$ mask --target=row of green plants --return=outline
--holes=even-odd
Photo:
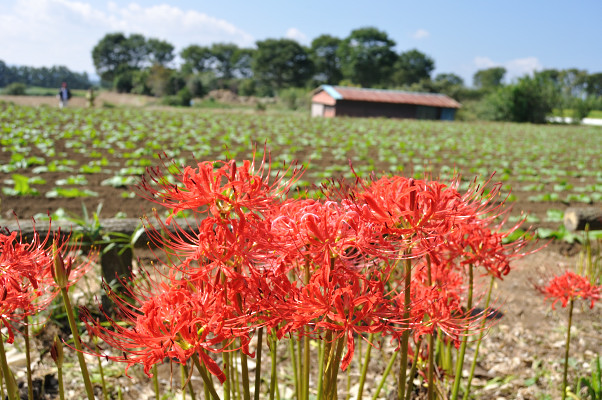
[[[98,250],[77,252],[83,248],[51,232],[43,238],[36,234],[28,241],[16,232],[0,235],[3,285],[0,294],[4,327],[10,344],[16,332],[22,332],[27,345],[31,323],[59,295],[63,300],[88,400],[94,400],[93,386],[84,354],[97,356],[102,377],[102,359],[124,364],[126,375],[131,368],[141,368],[153,380],[157,399],[161,399],[156,368],[167,360],[182,367],[182,387],[192,398],[219,399],[282,398],[286,387],[294,399],[323,399],[350,398],[353,384],[355,399],[361,399],[370,387],[373,400],[390,394],[399,399],[471,398],[474,373],[482,340],[498,312],[492,293],[497,280],[505,279],[512,270],[511,262],[529,252],[526,233],[511,241],[505,240],[520,228],[522,220],[507,226],[507,207],[500,192],[502,184],[474,183],[463,192],[457,179],[447,182],[390,175],[365,179],[356,174],[354,181],[334,180],[323,186],[319,196],[290,192],[303,175],[303,168],[273,169],[268,159],[255,159],[241,161],[206,161],[183,167],[167,159],[137,184],[141,196],[168,211],[169,217],[146,220],[146,233],[160,250],[156,263],[144,266],[130,276],[103,285],[113,308],[86,306],[77,308],[78,324],[68,290],[90,271]],[[566,270],[536,288],[551,302],[569,310],[561,397],[592,398],[599,393],[599,367],[572,387],[568,374],[573,303],[583,300],[592,308],[602,295],[601,261],[590,252],[576,272]],[[90,241],[105,245],[107,235],[102,233],[98,209],[78,222]],[[384,373],[367,382],[374,347],[382,347],[389,356]],[[18,398],[16,383],[6,361],[4,346],[0,354],[6,393],[10,400]],[[61,340],[56,339],[51,351],[59,372],[60,389],[64,358]],[[203,382],[201,396],[189,382],[191,374],[198,374]],[[476,285],[477,275],[489,282],[484,288]],[[190,215],[185,225],[177,222],[183,212]],[[288,370],[285,375],[277,368],[285,359]],[[79,333],[83,326],[89,340],[82,342]],[[466,358],[468,346],[473,347],[474,358]],[[348,372],[357,370],[357,382]],[[103,393],[108,393],[102,378]]]
[[[156,162],[156,154],[164,150],[181,164],[192,162],[196,158],[249,158],[253,142],[266,142],[274,151],[273,165],[280,167],[295,159],[304,159],[308,171],[297,184],[301,186],[317,184],[331,176],[352,177],[346,166],[351,159],[357,173],[365,177],[372,171],[400,173],[420,178],[426,173],[447,180],[459,172],[463,176],[487,175],[496,170],[498,179],[516,188],[510,200],[525,200],[523,191],[530,191],[528,201],[539,202],[557,201],[591,203],[600,202],[602,174],[598,136],[601,128],[469,123],[446,124],[430,121],[403,121],[376,119],[311,119],[295,115],[243,115],[224,113],[155,112],[127,109],[97,110],[70,110],[40,109],[4,104],[0,106],[1,139],[0,174],[4,194],[8,196],[35,194],[37,183],[55,181],[52,192],[39,195],[53,197],[95,196],[92,188],[82,189],[87,175],[101,175],[104,184],[120,188],[125,198],[132,194],[126,189],[132,178],[144,173],[144,168]],[[62,172],[67,180],[59,182],[45,178],[47,173]],[[76,163],[74,155],[84,158]],[[462,183],[466,186],[470,183],[467,177]]]

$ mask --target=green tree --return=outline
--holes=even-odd
[[[602,72],[591,74],[587,77],[587,93],[591,96],[602,97]]]
[[[156,64],[166,66],[171,62],[172,62],[175,56],[174,53],[174,46],[168,42],[153,38],[149,38],[146,44],[147,48],[148,58],[151,64],[155,65]]]
[[[254,77],[259,84],[269,89],[273,93],[287,87],[304,87],[313,73],[313,64],[309,57],[308,51],[297,42],[290,39],[267,39],[256,43],[257,47],[252,64],[252,68]]]
[[[113,82],[118,75],[131,69],[132,57],[130,51],[131,47],[126,36],[122,33],[111,33],[104,36],[93,49],[92,54],[93,62],[97,72],[103,81],[108,82]]]
[[[206,71],[213,67],[214,57],[210,48],[196,45],[190,45],[181,51],[180,55],[184,62],[181,69],[186,73],[198,73]]]
[[[344,78],[365,87],[378,86],[386,86],[390,80],[391,75],[397,56],[393,49],[396,44],[385,32],[373,27],[367,27],[358,29],[352,31],[349,36],[342,41],[337,51],[341,64],[341,68]]]
[[[547,115],[551,113],[559,95],[559,92],[553,81],[546,75],[535,73],[533,77],[527,76],[520,79],[516,83],[499,88],[485,99],[490,119],[518,122],[545,123]]]
[[[311,44],[310,55],[314,64],[315,72],[314,78],[315,84],[337,84],[342,80],[343,76],[341,70],[341,65],[338,53],[338,49],[341,43],[341,39],[325,34],[323,34],[313,40]]]
[[[413,49],[400,54],[394,66],[393,81],[396,85],[405,86],[410,85],[421,81],[430,79],[431,72],[435,69],[435,63],[433,59],[416,49]]]
[[[210,50],[215,64],[216,75],[221,78],[227,80],[232,79],[234,76],[239,49],[235,44],[225,43],[217,43],[212,45]]]
[[[501,86],[504,77],[507,71],[504,67],[494,67],[490,68],[477,71],[473,76],[473,83],[475,87],[485,89],[492,89]]]

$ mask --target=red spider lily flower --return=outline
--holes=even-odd
[[[293,301],[282,306],[288,308],[290,314],[277,335],[281,337],[288,333],[296,332],[300,335],[309,334],[301,330],[306,326],[312,327],[312,334],[318,334],[325,331],[333,331],[333,339],[346,338],[347,351],[341,362],[341,369],[345,370],[351,362],[354,352],[354,333],[362,334],[380,332],[384,331],[386,322],[381,316],[390,314],[386,309],[387,302],[385,298],[385,283],[379,279],[367,280],[363,274],[337,270],[331,274],[329,282],[323,282],[324,274],[317,272],[313,275],[310,283],[302,288]]]
[[[26,242],[20,232],[15,231],[5,234],[0,234],[0,286],[4,289],[1,295],[0,310],[1,318],[9,333],[9,343],[14,337],[9,321],[20,323],[28,316],[34,315],[45,309],[58,293],[60,288],[56,285],[54,279],[53,256],[48,248],[49,242],[52,235],[57,256],[68,261],[69,265],[74,266],[71,276],[65,276],[64,285],[68,287],[77,281],[91,266],[91,257],[85,262],[75,263],[75,254],[78,249],[74,246],[69,246],[69,237],[60,240],[60,231],[53,234],[49,226],[48,234],[42,239],[36,230],[35,225],[31,241]]]
[[[242,215],[245,209],[260,213],[270,208],[273,202],[277,199],[283,197],[300,177],[303,172],[299,169],[293,169],[291,178],[285,182],[284,177],[290,169],[278,174],[274,181],[270,182],[271,168],[264,158],[257,166],[255,160],[244,160],[241,166],[237,166],[236,161],[207,161],[198,163],[196,169],[188,166],[181,171],[177,168],[177,173],[173,174],[178,183],[171,184],[160,168],[148,170],[153,185],[147,180],[143,180],[138,188],[142,197],[157,203],[172,210],[172,216],[183,210],[191,210],[198,213],[208,213],[217,218],[229,218],[234,214]],[[171,170],[176,165],[172,163]]]
[[[395,254],[396,248],[390,243],[374,228],[373,224],[360,216],[356,209],[333,201],[321,202],[313,200],[304,200],[286,203],[280,207],[280,214],[273,219],[271,233],[278,241],[280,253],[293,257],[299,256],[304,262],[307,257],[317,266],[330,264],[330,260],[336,258],[343,260],[349,265],[356,264],[362,260],[385,255]]]
[[[602,295],[602,286],[598,286],[591,284],[587,277],[582,276],[570,271],[566,271],[563,275],[553,277],[547,285],[543,287],[536,287],[540,292],[544,294],[544,300],[553,300],[551,309],[555,309],[555,306],[559,301],[564,309],[570,300],[582,299],[590,302],[590,308],[593,308],[596,301],[600,300]]]
[[[94,318],[86,309],[82,309],[82,318],[90,333],[98,337],[110,346],[121,352],[121,356],[103,356],[113,360],[127,364],[126,371],[133,365],[142,365],[145,373],[150,376],[151,367],[169,357],[183,364],[194,354],[198,355],[209,371],[223,382],[226,376],[207,352],[217,353],[223,350],[236,338],[241,338],[247,346],[249,330],[242,319],[232,310],[232,306],[223,302],[220,287],[207,284],[200,290],[190,283],[179,284],[151,283],[150,294],[144,288],[136,287],[127,289],[130,295],[138,305],[123,301],[113,293],[108,293],[117,306],[121,316],[119,322],[104,314],[111,327],[106,327]]]

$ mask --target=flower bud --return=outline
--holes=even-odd
[[[53,242],[52,249],[53,260],[53,264],[52,275],[55,282],[59,288],[63,289],[67,287],[68,279],[68,272],[64,262],[63,258],[58,249],[56,242]]]
[[[61,340],[59,339],[57,335],[55,335],[53,343],[50,352],[52,358],[56,364],[58,368],[61,368],[63,364],[63,348]]]

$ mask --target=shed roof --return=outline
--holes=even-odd
[[[314,96],[322,92],[326,93],[334,100],[363,101],[371,102],[390,103],[409,104],[447,108],[460,108],[461,104],[446,95],[440,94],[411,92],[392,90],[372,89],[337,86],[326,85],[322,85],[314,91]]]

